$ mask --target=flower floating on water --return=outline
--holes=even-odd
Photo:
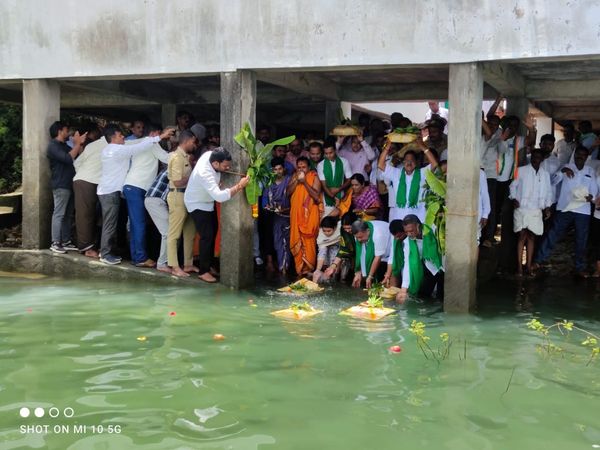
[[[221,334],[214,334],[213,336],[213,340],[218,341],[220,341],[225,340],[225,336]]]
[[[169,314],[169,316],[175,316],[176,314],[176,312],[175,311],[171,311]]]
[[[145,336],[139,336],[138,335],[137,340],[141,342],[145,342],[147,339],[147,337]]]
[[[399,353],[403,350],[402,349],[399,345],[396,345],[389,347],[389,351],[393,353]]]

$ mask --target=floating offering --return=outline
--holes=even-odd
[[[175,316],[176,314],[176,312],[172,311],[168,314],[171,316]]]
[[[396,287],[381,287],[379,294],[380,297],[387,300],[395,299],[396,295],[400,292],[401,292],[401,289]],[[369,291],[366,288],[365,291]]]
[[[214,334],[213,336],[213,340],[218,341],[220,341],[225,340],[225,336],[221,334]]]
[[[324,288],[320,287],[318,284],[311,281],[305,278],[303,278],[287,286],[279,289],[278,290],[279,292],[288,293],[296,295],[303,295],[316,293],[323,292]]]
[[[376,284],[368,290],[369,296],[367,301],[343,311],[339,314],[352,316],[360,319],[375,320],[379,320],[386,316],[395,312],[395,310],[391,308],[385,308],[383,305],[383,299],[381,295],[384,289],[381,284]]]
[[[277,317],[289,318],[290,319],[300,320],[308,318],[322,313],[322,310],[318,310],[314,308],[306,302],[301,304],[293,303],[290,308],[271,312],[271,314]]]
[[[393,353],[399,353],[403,350],[402,349],[400,346],[396,345],[389,347],[389,351]]]
[[[145,336],[139,336],[138,335],[137,340],[141,342],[145,342],[147,339],[147,337]]]

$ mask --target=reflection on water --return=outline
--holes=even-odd
[[[594,284],[563,285],[555,280],[499,286],[489,285],[481,289],[477,316],[443,315],[440,304],[412,301],[381,321],[365,321],[339,315],[340,311],[363,300],[364,292],[330,288],[308,301],[325,313],[303,322],[272,317],[269,312],[289,306],[295,298],[280,296],[273,290],[233,293],[225,288],[185,289],[112,283],[0,278],[0,448],[90,449],[95,448],[229,448],[255,449],[270,445],[275,448],[380,449],[409,447],[455,449],[578,449],[600,445],[600,427],[597,422],[600,362],[586,367],[577,342],[565,343],[566,357],[545,359],[535,351],[540,338],[523,326],[533,315],[549,323],[567,318],[590,330],[599,331],[598,295]],[[73,407],[76,415],[60,424],[119,425],[122,433],[48,434],[20,433],[20,424],[54,424],[49,417],[21,419],[18,410],[23,407]],[[447,332],[454,341],[449,358],[438,363],[424,358],[408,328],[413,319],[426,323],[432,349],[437,349],[440,333]],[[389,345],[401,345],[402,353],[390,353]],[[225,335],[224,341],[212,340],[216,333]]]

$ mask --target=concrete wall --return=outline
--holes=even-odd
[[[595,0],[573,0],[568,4],[561,0],[432,0],[421,2],[405,0],[178,0],[174,2],[170,0],[1,0],[0,5],[0,79],[7,79],[120,75],[148,75],[168,73],[207,73],[242,69],[445,63],[503,59],[585,55],[598,53],[598,25],[600,14],[600,3]]]

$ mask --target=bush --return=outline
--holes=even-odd
[[[21,185],[22,169],[22,110],[20,106],[4,104],[0,103],[0,194],[13,191]]]

